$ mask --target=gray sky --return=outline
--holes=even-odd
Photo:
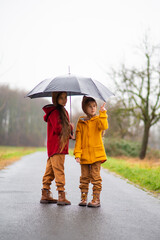
[[[42,80],[59,75],[68,74],[68,64],[71,68],[71,73],[79,75],[92,77],[109,86],[112,91],[112,82],[106,75],[105,71],[108,71],[112,67],[116,67],[124,61],[130,64],[136,64],[140,61],[132,55],[135,53],[135,46],[139,44],[142,40],[146,30],[150,29],[150,33],[153,43],[160,43],[160,1],[158,0],[55,0],[0,0],[0,83],[6,83],[15,88],[25,89],[29,91]]]

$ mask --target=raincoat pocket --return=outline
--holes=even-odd
[[[95,155],[96,159],[101,159],[99,160],[103,159],[106,159],[106,156],[104,148],[101,146],[97,147],[95,147],[94,150]]]
[[[82,153],[81,158],[82,161],[87,159],[89,156],[89,152],[87,148],[86,149],[82,149]]]

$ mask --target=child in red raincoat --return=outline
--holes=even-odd
[[[72,127],[69,121],[69,117],[68,113],[64,107],[67,101],[67,92],[52,92],[52,100],[53,104],[50,104],[43,107],[44,113],[45,111],[44,119],[47,123],[47,147],[48,157],[45,174],[44,173],[43,180],[42,196],[40,202],[41,203],[56,203],[59,205],[68,205],[72,204],[66,199],[65,194],[65,178],[64,167],[65,155],[68,154],[69,139],[71,136]],[[51,197],[50,185],[54,179],[55,181],[58,193],[58,200]]]

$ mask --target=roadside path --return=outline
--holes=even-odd
[[[6,169],[0,171],[0,240],[83,240],[147,240],[160,240],[160,201],[152,196],[121,179],[103,170],[101,172],[103,180],[103,190],[101,196],[101,208],[94,209],[85,207],[79,207],[80,196],[79,185],[80,167],[75,161],[73,157],[67,156],[65,165],[66,173],[66,185],[67,197],[73,205],[64,207],[53,204],[45,205],[39,203],[41,196],[41,183],[45,168],[47,155],[43,152],[38,152],[24,157],[19,161],[10,166]],[[54,196],[57,197],[57,193],[53,182],[52,191]],[[91,188],[89,194],[89,200],[91,200]]]

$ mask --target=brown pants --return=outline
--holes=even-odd
[[[79,187],[81,190],[81,192],[88,192],[89,186],[90,181],[93,185],[93,192],[96,193],[100,193],[100,192],[102,188],[102,179],[100,175],[101,163],[102,162],[95,162],[95,163],[88,165],[90,164],[81,164],[81,172],[80,183]]]
[[[63,191],[65,190],[64,185],[65,187],[65,180],[64,167],[65,155],[63,154],[57,154],[55,155],[54,155],[47,160],[46,170],[44,175],[43,178],[43,188],[48,189],[50,190],[50,186],[53,180],[55,179],[55,181],[57,188],[58,191]]]

